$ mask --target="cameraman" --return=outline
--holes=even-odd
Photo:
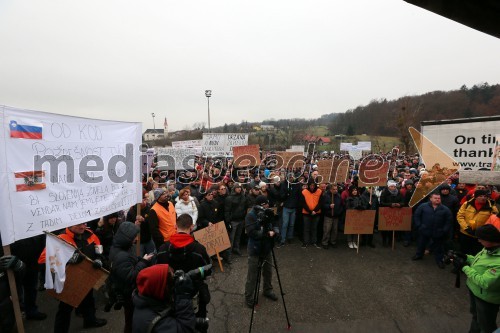
[[[484,248],[475,256],[467,255],[466,261],[462,263],[464,265],[462,271],[466,274],[470,297],[470,310],[472,314],[472,320],[469,332],[475,333],[484,332],[494,332],[497,328],[496,319],[500,303],[500,231],[494,226],[489,224],[479,227],[476,231],[476,236],[481,244]],[[461,260],[456,258],[454,260]]]
[[[210,258],[204,246],[194,239],[191,233],[194,228],[193,220],[191,216],[187,214],[181,214],[177,219],[176,225],[177,227],[177,233],[171,236],[170,240],[168,241],[159,248],[157,259],[157,264],[169,264],[175,271],[180,270],[187,272],[196,268],[210,264]],[[196,316],[202,318],[207,318],[207,306],[210,301],[210,294],[208,286],[203,279],[196,279],[193,281],[196,290],[199,294],[199,309]]]
[[[277,225],[272,210],[268,210],[269,202],[265,196],[260,195],[256,199],[256,204],[246,216],[245,221],[245,228],[249,238],[248,243],[248,267],[247,278],[245,288],[245,300],[246,304],[249,308],[253,308],[254,304],[254,295],[259,265],[262,264],[263,290],[263,296],[276,302],[278,298],[273,291],[271,283],[272,275],[272,257],[271,252],[274,245],[274,237],[279,236],[279,229]]]
[[[133,333],[160,332],[164,333],[195,332],[196,320],[191,299],[195,292],[190,276],[186,276],[174,282],[174,274],[172,268],[166,264],[157,264],[142,270],[137,277],[137,288],[134,292],[133,297],[133,301],[135,309],[133,316]]]

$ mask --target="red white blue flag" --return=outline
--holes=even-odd
[[[44,182],[45,172],[43,171],[27,171],[23,172],[18,172],[14,173],[16,181],[16,191],[18,192],[23,191],[27,191],[42,190],[46,188],[46,183]]]
[[[42,139],[42,123],[35,124],[35,123],[30,124],[24,123],[26,124],[21,124],[14,120],[11,120],[9,125],[10,129],[10,138],[37,139]]]

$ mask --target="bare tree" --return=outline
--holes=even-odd
[[[422,103],[414,97],[412,98],[408,97],[404,97],[400,99],[400,108],[395,110],[396,120],[396,127],[399,134],[402,145],[406,153],[410,153],[415,152],[415,147],[412,143],[412,139],[409,132],[409,126],[416,126],[416,122],[419,114],[423,108]]]

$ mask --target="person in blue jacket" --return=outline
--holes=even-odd
[[[412,260],[422,260],[426,246],[431,239],[431,250],[435,257],[436,262],[439,268],[444,268],[443,258],[444,250],[444,242],[452,227],[452,215],[449,208],[441,204],[441,197],[439,193],[435,192],[432,193],[428,202],[419,206],[413,216],[416,229],[418,233],[417,249],[416,253],[412,258]]]

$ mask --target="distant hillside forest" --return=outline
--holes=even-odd
[[[373,100],[367,105],[358,107],[337,115],[328,126],[331,132],[349,135],[360,134],[374,135],[399,136],[398,128],[404,126],[406,131],[409,125],[419,129],[421,121],[500,115],[500,85],[491,85],[485,83],[468,88],[464,85],[459,90],[447,91],[436,91],[417,96],[407,96],[391,101],[385,99]]]

